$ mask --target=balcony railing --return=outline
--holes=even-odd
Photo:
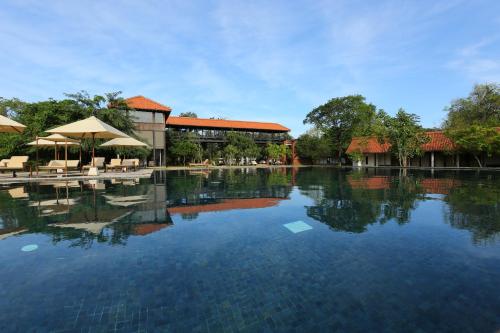
[[[239,131],[238,133],[244,134],[253,139],[256,143],[279,142],[281,143],[287,139],[286,133],[275,133],[253,132],[243,132]],[[227,135],[228,131],[202,130],[197,130],[189,132],[195,134],[200,142],[225,142],[227,139]],[[167,134],[172,138],[187,133],[188,131],[167,129]]]

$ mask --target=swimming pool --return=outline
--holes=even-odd
[[[18,184],[0,187],[0,332],[49,331],[66,332],[123,331],[233,332],[292,331],[426,331],[494,332],[500,328],[500,173],[443,171],[428,172],[389,170],[342,170],[330,168],[246,169],[156,172],[150,180],[116,180],[81,182],[48,181],[44,183]]]

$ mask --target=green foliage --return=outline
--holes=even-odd
[[[231,144],[227,144],[223,151],[223,153],[227,163],[230,165],[232,165],[236,158],[239,153],[239,149],[235,146]]]
[[[321,136],[317,135],[308,134],[304,134],[299,136],[296,143],[296,149],[297,153],[300,158],[305,160],[309,160],[314,163],[321,159],[325,159],[332,156],[332,144],[328,137],[324,135]]]
[[[385,117],[384,122],[385,126],[383,130],[380,134],[382,136],[391,144],[391,149],[398,159],[401,167],[407,167],[409,159],[422,154],[421,146],[431,140],[425,132],[423,128],[419,125],[419,118],[417,115],[408,113],[401,108],[397,113],[395,117]]]
[[[475,85],[472,91],[467,98],[461,98],[453,101],[450,106],[445,109],[448,113],[447,118],[443,126],[448,129],[467,127],[471,125],[480,125],[488,127],[500,126],[500,84],[487,84]]]
[[[94,115],[114,127],[128,134],[133,136],[134,124],[132,118],[123,110],[127,109],[124,99],[119,96],[121,92],[106,93],[104,96],[98,95],[91,96],[84,91],[73,94],[66,94],[67,99],[42,101],[33,103],[26,103],[16,99],[6,99],[0,98],[0,112],[8,115],[27,126],[23,134],[0,134],[0,158],[16,155],[32,154],[35,148],[24,145],[37,137],[46,135],[45,130],[82,119]],[[90,140],[83,140],[82,145],[83,150],[89,150],[91,146]],[[131,155],[136,156],[143,154],[144,149],[136,151],[130,150]],[[69,152],[77,153],[78,148],[72,147]],[[103,141],[97,140],[96,147]]]
[[[314,109],[306,115],[304,123],[312,124],[331,140],[332,149],[337,152],[339,160],[344,153],[351,141],[353,136],[363,136],[371,134],[374,121],[376,114],[376,107],[372,104],[367,104],[364,97],[360,95],[351,95],[343,97],[333,98],[326,103]]]
[[[189,112],[183,112],[179,114],[179,117],[185,117],[196,118],[198,117],[196,113],[188,111]]]
[[[227,133],[227,146],[233,146],[227,151],[230,151],[233,157],[238,159],[246,157],[255,159],[258,158],[261,153],[261,149],[257,145],[252,138],[247,135],[237,132],[232,131]]]
[[[447,109],[448,113],[447,118],[444,124],[445,133],[457,144],[459,150],[470,153],[473,155],[477,162],[479,167],[482,167],[481,156],[485,155],[490,156],[496,153],[500,153],[500,134],[495,127],[500,126],[500,86],[497,84],[483,84],[474,86],[473,90],[468,97],[455,100],[451,104]]]
[[[191,160],[196,159],[201,160],[202,152],[201,145],[197,141],[197,137],[192,133],[187,132],[172,139],[172,143],[169,149],[174,158],[181,160],[184,166],[187,160]]]
[[[495,153],[500,153],[500,132],[495,128],[478,125],[473,125],[466,127],[447,130],[447,134],[456,144],[460,150],[471,153],[477,161],[479,167],[482,167],[480,156],[483,154],[490,156]]]
[[[268,143],[265,150],[268,158],[274,161],[277,161],[281,159],[286,156],[286,146],[282,144],[283,145],[280,145],[272,143]]]

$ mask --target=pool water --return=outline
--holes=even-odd
[[[497,332],[500,328],[500,173],[453,171],[427,172],[392,170],[342,170],[330,168],[279,168],[275,169],[233,169],[229,170],[156,172],[150,180],[68,181],[5,185],[0,188],[0,332],[325,332],[338,331],[361,332]]]

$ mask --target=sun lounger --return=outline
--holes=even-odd
[[[106,164],[106,172],[109,170],[119,170],[124,172],[129,171],[133,169],[134,171],[138,169],[139,167],[139,159],[122,159],[124,160],[116,159],[112,159],[110,164]]]
[[[29,158],[28,156],[12,156],[10,159],[6,160],[5,159],[1,161],[0,166],[0,172],[7,171],[11,172],[13,173],[13,177],[17,177],[16,171],[22,171],[26,168],[26,164]]]
[[[110,170],[112,171],[116,169],[121,169],[121,159],[111,159],[110,163],[109,164],[105,164],[105,170],[107,173],[109,169]]]
[[[105,167],[105,158],[103,157],[95,157],[95,167],[99,169],[104,169]],[[94,167],[94,163],[91,162],[91,163],[82,167],[82,170],[86,170],[92,168],[90,167]]]
[[[192,167],[202,167],[209,166],[209,160],[207,159],[201,163],[189,163],[189,166]]]
[[[78,170],[79,164],[79,160],[67,160],[67,165],[65,160],[51,160],[47,166],[39,166],[38,169],[40,171],[48,171],[49,173],[53,171],[60,172],[66,172],[72,170]]]
[[[126,168],[124,170],[124,171],[128,171],[132,169],[135,171],[138,169],[139,165],[139,159],[124,159],[122,162],[122,167]]]

